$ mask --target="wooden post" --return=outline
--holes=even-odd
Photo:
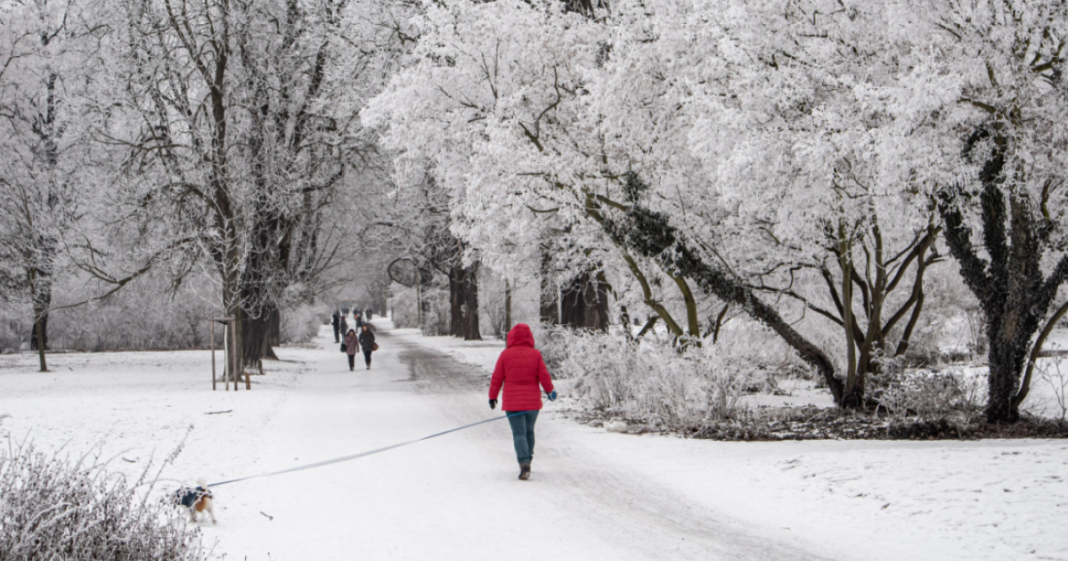
[[[238,348],[239,350],[237,354],[238,359],[240,362],[240,370],[239,375],[243,373],[245,378],[245,382],[246,390],[251,390],[251,381],[247,366],[244,362],[243,351],[243,342]],[[261,369],[260,373],[262,374],[262,362],[261,365]],[[239,312],[243,314],[246,312]]]
[[[240,376],[237,372],[238,356],[239,351],[230,349],[232,341],[234,347],[237,347],[235,319],[231,317],[211,318],[211,335],[213,391],[216,387],[215,329],[215,322],[224,324],[223,334],[224,366],[224,383],[226,392],[230,390],[230,382],[233,381],[234,391],[238,390]],[[246,373],[246,388],[251,390],[249,376]]]
[[[230,343],[228,346],[228,354],[230,369],[230,374],[234,387],[234,391],[238,391],[239,375],[237,371],[237,352],[236,348],[238,343],[235,337],[236,332],[232,321],[226,325],[229,331]]]
[[[216,372],[215,349],[215,330],[214,326],[215,322],[213,320],[209,320],[210,328],[210,342],[211,350],[212,372],[212,388],[214,392],[216,389]]]
[[[230,361],[231,355],[228,344],[229,338],[229,324],[224,322],[223,337],[224,365],[224,379],[226,392],[230,390],[230,378],[232,370]]]

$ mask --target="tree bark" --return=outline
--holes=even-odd
[[[465,271],[461,266],[455,265],[450,268],[448,277],[449,285],[450,319],[449,326],[451,336],[463,336],[463,315],[464,295]]]
[[[512,289],[509,281],[505,279],[505,305],[504,332],[506,334],[512,329]]]
[[[36,337],[38,341],[44,341],[46,336],[45,325],[47,319],[39,319],[34,322]],[[37,348],[39,361],[40,372],[48,372],[45,352],[45,344],[38,344]],[[37,315],[38,311],[35,305],[35,316]]]
[[[417,285],[417,298],[418,322],[420,330],[424,335],[430,334],[434,331],[430,330],[429,321],[431,308],[429,299],[427,295],[427,291],[431,286],[433,279],[433,271],[429,265],[422,263],[418,269],[419,279]]]
[[[543,248],[541,266],[539,308],[539,319],[543,324],[556,325],[560,323],[559,290],[555,282],[555,277],[552,262],[552,256],[548,249]]]
[[[560,311],[560,324],[577,329],[585,329],[597,331],[607,331],[609,322],[608,299],[608,293],[606,285],[588,272],[584,272],[571,280],[561,292]]]
[[[281,311],[276,305],[269,310],[268,323],[269,323],[268,332],[268,339],[267,352],[264,356],[273,360],[277,360],[277,355],[273,352],[273,347],[281,344]]]
[[[843,404],[857,406],[863,397],[858,398],[856,343],[854,327],[853,308],[852,249],[844,221],[840,220],[838,232],[839,254],[839,264],[842,271],[841,286],[842,293],[843,327],[845,332],[847,355],[847,372],[843,398]]]
[[[978,176],[982,185],[979,200],[984,249],[990,260],[983,259],[971,242],[971,230],[966,223],[960,186],[948,187],[939,192],[938,209],[945,225],[945,238],[952,254],[960,265],[961,274],[966,284],[977,297],[984,312],[988,342],[988,400],[985,413],[988,423],[1015,422],[1019,417],[1019,408],[1027,389],[1021,386],[1021,374],[1027,362],[1032,337],[1039,328],[1060,286],[1068,280],[1068,256],[1063,257],[1048,278],[1043,278],[1041,264],[1044,247],[1048,242],[1042,238],[1043,219],[1023,193],[1023,171],[1004,169],[1011,140],[999,133],[980,128],[966,143],[966,156],[983,139],[993,134],[993,146]]]
[[[464,267],[456,265],[451,268],[449,274],[450,301],[450,334],[468,340],[481,340],[478,312],[478,272],[479,266],[477,263],[469,267]]]
[[[478,274],[480,267],[478,263],[476,263],[468,268],[464,276],[463,295],[464,300],[463,307],[463,338],[466,340],[481,340],[479,317],[478,285]]]

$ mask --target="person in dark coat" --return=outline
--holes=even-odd
[[[519,480],[529,480],[534,446],[534,426],[542,404],[540,388],[544,390],[549,401],[555,400],[557,395],[541,354],[534,346],[534,339],[530,328],[525,324],[517,324],[508,332],[506,347],[497,361],[489,389],[489,404],[492,410],[496,408],[498,396],[503,388],[502,410],[507,413],[513,436],[513,442],[520,469]]]
[[[362,327],[364,323],[363,319],[360,313],[356,313],[354,318],[355,320],[357,330],[360,330],[362,333]]]
[[[355,330],[348,330],[344,340],[346,347],[345,353],[346,353],[350,371],[354,371],[354,359],[359,341]]]
[[[349,330],[347,320],[345,314],[341,314],[339,319],[340,327],[340,333],[348,333]]]
[[[331,316],[332,322],[333,331],[335,339],[335,343],[339,343],[340,341],[339,337],[341,332],[340,323],[340,315],[336,309]]]
[[[371,330],[369,324],[364,323],[362,327],[359,337],[360,346],[363,352],[367,369],[370,369],[371,365],[371,356],[374,349],[375,342],[375,338],[374,334]]]

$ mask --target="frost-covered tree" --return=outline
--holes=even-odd
[[[236,43],[241,61],[241,87],[234,95],[239,106],[250,108],[240,134],[243,158],[247,159],[251,178],[246,257],[241,275],[241,300],[244,313],[245,360],[254,361],[273,356],[271,344],[277,344],[281,301],[289,288],[293,297],[306,299],[319,291],[316,285],[343,240],[328,237],[322,223],[324,207],[337,195],[347,168],[357,170],[360,154],[369,150],[368,143],[352,125],[353,116],[340,111],[337,102],[351,88],[365,84],[367,74],[376,74],[377,53],[352,51],[338,36],[361,33],[359,27],[345,26],[346,1],[286,2],[252,2],[241,5],[245,17],[236,32]]]
[[[40,370],[48,369],[44,352],[48,345],[48,317],[53,305],[53,288],[57,276],[70,267],[64,246],[75,241],[72,231],[82,211],[78,202],[88,195],[83,173],[86,159],[84,128],[74,105],[86,73],[84,51],[92,44],[85,39],[92,33],[91,25],[84,21],[83,5],[75,1],[10,2],[0,5],[0,150],[5,155],[0,160],[0,284],[4,299],[29,300],[32,304],[32,333],[28,333],[32,348],[39,350]]]
[[[375,158],[374,139],[359,127],[357,116],[363,101],[382,85],[396,38],[380,24],[385,10],[381,3],[338,0],[217,1],[198,3],[175,0],[140,2],[113,0],[109,17],[124,23],[113,28],[110,45],[119,62],[110,73],[112,99],[98,98],[101,136],[125,156],[121,191],[122,208],[145,229],[156,231],[155,240],[181,240],[187,250],[196,250],[210,262],[221,287],[223,310],[240,325],[235,342],[245,360],[256,362],[271,354],[271,343],[277,341],[282,306],[306,304],[329,285],[326,273],[345,255],[354,252],[356,226],[338,219],[337,207],[351,208],[365,182],[358,178]]]
[[[243,325],[240,281],[246,241],[242,225],[244,203],[243,173],[231,130],[241,116],[231,89],[239,82],[235,73],[241,61],[236,46],[236,35],[244,18],[239,6],[225,0],[197,3],[181,1],[136,2],[118,0],[112,4],[111,18],[117,23],[110,45],[117,60],[108,80],[115,86],[99,108],[101,135],[116,148],[128,152],[123,167],[125,179],[120,196],[125,214],[154,230],[158,239],[178,239],[200,248],[209,257],[220,282],[224,313]],[[242,349],[242,331],[239,327],[230,343],[232,350]]]
[[[537,20],[542,8],[523,8],[512,1],[482,5],[462,4],[451,6],[425,5],[426,13],[414,21],[419,40],[407,60],[415,66],[395,80],[391,90],[373,103],[366,122],[391,125],[385,142],[398,151],[397,170],[400,177],[419,175],[429,163],[436,181],[449,193],[450,229],[460,240],[474,245],[492,269],[506,273],[520,269],[522,263],[539,262],[547,231],[567,232],[573,220],[559,214],[554,207],[529,188],[529,184],[544,182],[540,173],[521,174],[527,162],[512,159],[502,171],[500,164],[523,152],[508,149],[544,146],[539,138],[542,129],[537,114],[548,115],[552,100],[543,97],[545,85],[552,89],[554,72],[561,95],[574,79],[563,66],[581,64],[582,53],[572,53],[577,59],[569,60],[566,44],[574,45],[584,31],[589,31],[587,18],[575,13],[565,14],[563,4],[545,4],[545,15],[553,18],[547,26]],[[555,248],[570,247],[579,255],[587,244],[560,243]],[[523,192],[530,193],[529,205],[509,197]],[[548,222],[533,227],[529,215],[542,215]],[[517,92],[528,79],[528,99]],[[565,20],[574,22],[578,28],[566,31]],[[534,65],[540,65],[543,73],[527,73]],[[531,119],[518,128],[513,118]],[[439,74],[435,79],[425,80],[422,73]],[[504,179],[510,187],[498,189]],[[573,230],[570,235],[585,235]],[[564,35],[552,37],[559,30]]]
[[[1028,107],[1048,107],[1036,118],[1020,118],[1014,129],[1039,131],[1027,148],[1054,163],[1063,160],[1062,118],[1063,2],[1042,2],[1022,7],[916,1],[888,4],[815,0],[766,0],[758,2],[663,0],[574,5],[501,1],[480,3],[458,1],[426,4],[425,14],[415,20],[420,41],[389,88],[372,103],[365,122],[386,128],[385,141],[398,151],[397,170],[431,164],[454,201],[453,233],[474,246],[498,272],[528,261],[551,262],[530,251],[540,247],[575,272],[584,259],[599,264],[627,303],[643,302],[678,335],[702,336],[699,317],[723,317],[722,303],[739,308],[771,328],[820,371],[841,404],[862,404],[865,379],[887,359],[904,354],[923,310],[925,271],[940,259],[939,232],[945,227],[951,251],[961,259],[960,227],[952,224],[946,188],[982,167],[961,157],[962,151],[1000,150],[987,118],[1012,118],[1016,98],[996,75],[1014,56],[1032,66]],[[1046,224],[1057,223],[1057,165],[1043,163],[1032,206],[1047,212]],[[675,321],[658,290],[661,279],[678,287],[672,304],[686,310],[686,321]],[[836,327],[837,344],[816,343],[811,332],[814,319]],[[1052,273],[1040,293],[1053,299],[1058,268],[1044,264]],[[983,87],[1001,97],[1000,105],[980,99]],[[809,314],[800,328],[783,314]],[[992,65],[978,62],[981,54],[1001,57]],[[1034,331],[1018,336],[1026,352]],[[990,86],[972,85],[977,78],[990,79]],[[1041,319],[1049,304],[1031,310]],[[566,244],[545,244],[563,234]]]
[[[399,166],[406,166],[405,158],[415,156],[433,161],[445,184],[462,203],[457,206],[467,219],[454,227],[459,236],[474,243],[490,259],[530,259],[506,248],[505,240],[533,248],[543,230],[553,229],[571,234],[577,257],[602,261],[595,252],[613,252],[642,287],[643,301],[655,310],[662,310],[645,269],[651,265],[676,285],[686,305],[689,335],[700,336],[696,301],[688,279],[694,273],[660,257],[680,239],[672,239],[658,249],[622,234],[606,211],[626,211],[629,168],[639,163],[647,146],[666,162],[663,169],[681,181],[663,185],[673,196],[685,184],[689,199],[674,210],[685,212],[689,202],[704,196],[686,176],[700,168],[692,157],[673,158],[685,136],[671,120],[646,128],[658,116],[640,106],[643,100],[669,107],[653,87],[643,93],[635,89],[650,86],[648,75],[617,94],[607,92],[606,65],[615,49],[609,27],[553,4],[533,5],[520,2],[456,3],[447,7],[429,6],[411,64],[371,106],[370,122],[390,125],[387,140],[403,151]],[[832,362],[765,305],[756,312],[773,324],[817,364],[840,398]],[[751,310],[758,299],[736,279],[716,271],[722,290],[705,289]],[[638,110],[639,124],[595,110],[617,101],[628,101],[626,111]],[[644,143],[613,144],[631,124]],[[634,42],[646,41],[638,17],[633,26],[622,31]],[[507,265],[493,267],[507,272]]]
[[[1068,201],[1064,187],[1068,165],[1068,80],[1064,76],[1068,51],[1068,3],[1060,0],[1028,2],[998,1],[932,3],[925,14],[932,29],[931,48],[933,62],[927,74],[954,77],[956,97],[939,108],[947,144],[958,148],[962,161],[957,176],[944,178],[939,194],[939,212],[945,224],[945,237],[966,284],[977,297],[984,312],[989,343],[989,399],[985,413],[989,422],[1015,421],[1028,391],[1034,362],[1054,324],[1068,312],[1068,302],[1055,306],[1058,290],[1068,279],[1065,224]],[[976,230],[982,233],[979,241],[971,237]]]
[[[840,327],[843,369],[846,401],[863,402],[866,376],[879,371],[883,359],[904,354],[924,306],[923,278],[927,267],[939,259],[936,246],[938,228],[930,195],[934,183],[919,170],[937,164],[941,151],[923,147],[936,132],[929,113],[948,99],[939,81],[917,82],[914,71],[927,60],[914,28],[897,5],[808,1],[804,2],[757,2],[731,12],[706,3],[695,10],[691,26],[678,35],[676,51],[688,44],[708,61],[680,81],[678,100],[694,113],[690,149],[701,161],[716,190],[712,200],[727,214],[724,220],[701,237],[712,240],[738,273],[760,290],[797,299],[810,311]],[[698,233],[709,225],[694,224]]]

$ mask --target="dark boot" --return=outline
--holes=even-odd
[[[523,463],[525,464],[520,464],[521,471],[518,478],[521,480],[528,480],[530,476],[531,470],[531,464],[527,463]]]

